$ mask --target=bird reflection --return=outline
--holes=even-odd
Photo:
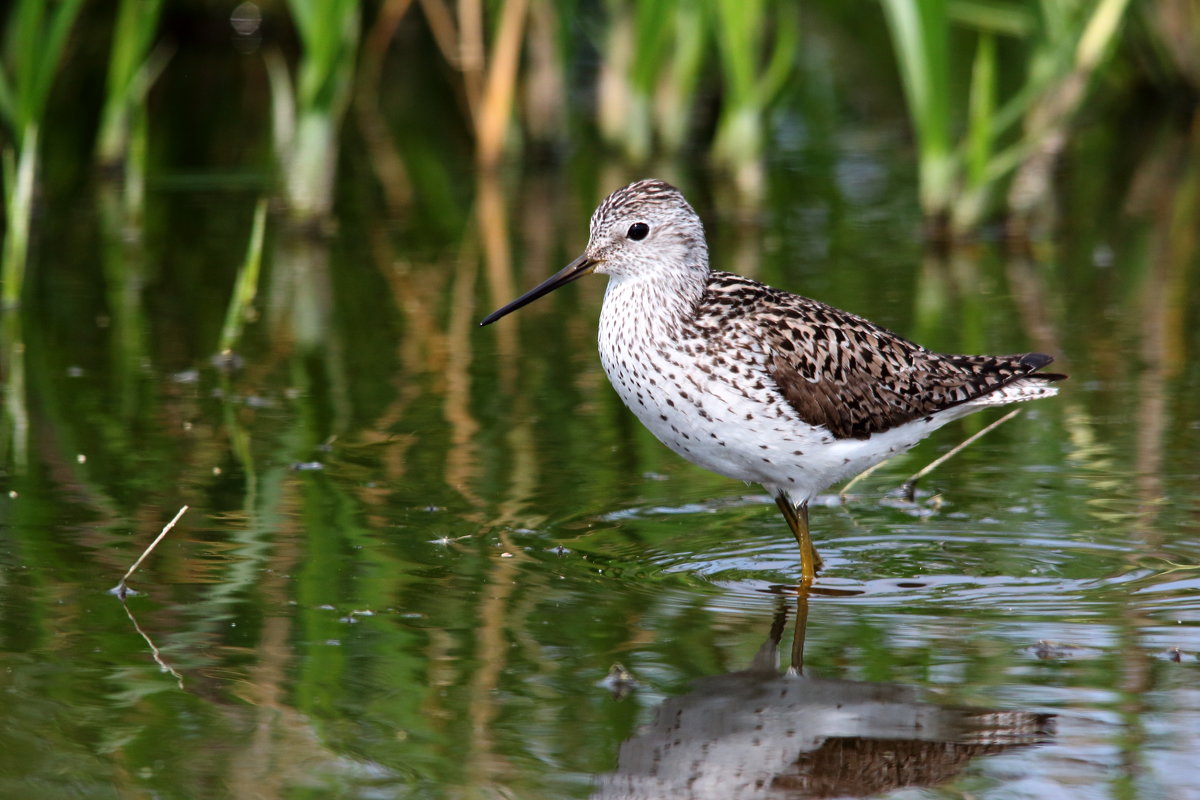
[[[661,800],[673,798],[737,800],[863,797],[906,787],[931,787],[951,780],[971,759],[1050,741],[1053,731],[1054,715],[981,708],[942,706],[921,701],[918,686],[814,678],[803,675],[802,649],[807,619],[807,595],[798,597],[792,666],[782,673],[779,668],[779,646],[786,623],[787,605],[781,600],[767,640],[746,670],[699,679],[688,694],[668,700],[657,708],[651,724],[620,746],[617,771],[600,777],[592,800]]]

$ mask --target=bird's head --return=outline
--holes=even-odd
[[[489,315],[479,324],[486,325],[591,272],[609,275],[618,280],[652,279],[691,273],[704,274],[708,269],[707,247],[702,222],[677,188],[661,180],[647,179],[634,182],[608,196],[597,208],[591,217],[589,242],[583,254],[550,278],[512,302]]]

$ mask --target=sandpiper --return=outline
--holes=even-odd
[[[612,193],[591,215],[589,243],[582,255],[544,282],[481,321],[484,326],[591,272],[610,276],[600,315],[598,345],[603,368],[621,399],[659,440],[687,460],[727,477],[761,484],[772,494],[801,548],[801,586],[811,585],[820,564],[808,527],[808,504],[818,492],[911,447],[948,422],[987,407],[1051,396],[1063,375],[1036,372],[1053,360],[1041,353],[996,356],[939,354],[854,314],[726,272],[711,270],[702,222],[677,188],[658,180],[640,180]]]

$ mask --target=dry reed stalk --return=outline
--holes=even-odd
[[[512,113],[517,75],[520,63],[521,46],[524,35],[528,0],[511,0],[504,4],[490,60],[486,66],[485,83],[476,118],[476,149],[478,166],[486,170],[493,170],[497,165],[503,152],[505,137]]]
[[[915,483],[923,477],[976,441],[980,438],[1020,413],[1021,409],[1014,409],[1004,416],[996,420],[958,444],[953,448],[908,478],[901,486],[904,496],[911,502],[915,489]],[[847,498],[849,491],[853,486],[869,476],[885,464],[886,460],[874,465],[861,472],[844,485],[839,492],[839,498],[844,502]]]
[[[127,581],[179,520],[190,507],[184,504],[172,520],[165,525],[159,534],[129,569],[112,591],[124,602],[128,592]]]
[[[944,454],[908,478],[902,485],[903,494],[909,501],[913,500],[916,482],[931,472],[939,466],[988,433],[1021,413],[1021,409],[1014,409],[1002,417],[994,421],[966,439]]]

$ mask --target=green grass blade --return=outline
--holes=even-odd
[[[992,0],[949,0],[948,13],[952,22],[988,33],[1011,36],[1020,38],[1029,34],[1035,26],[1035,15],[1029,8],[1019,3],[1007,2],[996,2]]]
[[[61,0],[54,8],[49,28],[40,46],[33,110],[35,119],[40,121],[54,76],[60,62],[66,40],[82,5],[82,0]]]
[[[995,117],[997,72],[996,65],[996,43],[993,35],[984,33],[979,39],[972,70],[968,112],[966,170],[967,185],[979,186],[983,181],[995,137],[994,123]]]
[[[788,3],[779,9],[781,17],[775,24],[775,43],[769,60],[755,88],[755,104],[764,110],[774,101],[789,79],[794,74],[799,43],[800,22],[794,7]]]
[[[634,18],[635,46],[631,65],[630,78],[633,85],[642,95],[649,95],[662,72],[669,54],[673,31],[671,26],[662,24],[662,20],[672,18],[674,0],[644,0],[634,6]]]
[[[926,214],[939,215],[948,211],[953,190],[955,168],[950,144],[949,17],[945,0],[881,0],[899,67],[910,116],[917,138],[920,164],[921,204]]]
[[[720,50],[726,92],[733,106],[742,106],[753,91],[754,77],[754,60],[757,56],[753,40],[755,23],[761,14],[761,3],[757,0],[716,0],[717,17],[716,34]]]
[[[691,122],[695,90],[703,68],[709,36],[705,12],[695,4],[683,3],[677,5],[674,11],[674,40],[668,65],[656,84],[654,108],[657,129],[668,151],[677,151],[682,146]]]
[[[16,126],[14,99],[13,89],[5,69],[3,63],[0,63],[0,121],[11,128]]]
[[[0,308],[7,311],[17,308],[21,302],[27,256],[36,175],[38,163],[38,133],[36,125],[29,125],[20,138],[24,144],[14,158],[12,151],[7,151],[4,158],[6,227],[0,266],[0,279],[4,283],[0,292]]]
[[[253,304],[256,298],[261,268],[267,206],[266,199],[260,199],[256,207],[250,240],[246,255],[237,277],[223,326],[218,352],[223,353],[232,351],[241,335],[244,324],[251,316]]]
[[[23,133],[30,125],[40,120],[54,75],[59,65],[67,37],[82,4],[82,0],[62,0],[52,3],[41,0],[21,0],[9,18],[9,34],[5,42],[5,53],[12,72],[5,80],[4,95],[5,114],[19,147]],[[46,12],[51,15],[47,23]]]
[[[42,16],[45,6],[38,0],[20,0],[11,22],[12,34],[6,43],[6,50],[10,55],[9,62],[13,64],[14,90],[14,133],[19,149],[21,136],[27,125],[34,117],[32,104],[36,86],[39,61],[37,51],[41,38]]]
[[[132,118],[138,114],[147,93],[169,57],[168,49],[151,50],[162,7],[161,0],[122,0],[117,15],[107,73],[105,101],[97,141],[97,153],[101,163],[114,164],[123,160],[129,147],[133,127],[139,123]]]

